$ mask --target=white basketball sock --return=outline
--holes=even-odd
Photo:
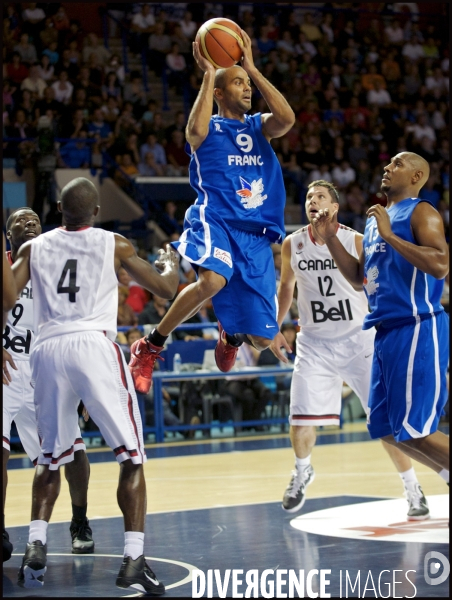
[[[400,476],[405,486],[406,487],[413,484],[417,483],[418,481],[413,467],[408,470],[404,472],[399,473]]]
[[[144,533],[142,532],[129,531],[125,533],[125,541],[124,556],[130,556],[134,561],[140,556],[144,554]]]
[[[41,541],[44,546],[47,540],[47,534],[48,522],[41,520],[35,520],[30,522],[29,531],[29,538],[28,542],[31,543],[34,541]]]
[[[449,471],[445,469],[443,469],[438,473],[441,478],[447,483],[449,483]]]
[[[305,458],[301,458],[295,457],[295,461],[296,467],[300,472],[305,470],[311,463],[311,455],[309,455],[309,456]]]

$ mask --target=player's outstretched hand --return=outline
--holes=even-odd
[[[368,218],[375,217],[377,224],[379,236],[383,238],[386,242],[392,233],[392,230],[390,221],[389,216],[385,208],[379,204],[375,204],[368,209],[366,215],[367,213]]]
[[[330,210],[327,208],[323,209],[320,209],[315,217],[313,218],[312,223],[320,237],[325,241],[330,238],[334,237],[336,234],[338,222],[337,219],[337,210],[331,214]]]
[[[172,248],[168,243],[165,250],[161,249],[158,252],[159,256],[155,262],[155,267],[161,272],[171,272],[169,271],[177,272],[179,267],[179,255]]]
[[[215,68],[211,62],[201,55],[198,42],[193,42],[193,55],[198,65],[203,72],[210,71],[215,72]]]
[[[7,364],[8,364],[8,362],[12,369],[17,370],[17,368],[11,355],[3,348],[3,384],[8,386],[9,384],[12,380],[11,376],[9,372]]]
[[[252,51],[252,43],[251,39],[247,33],[243,30],[241,30],[241,35],[243,40],[243,44],[240,44],[243,50],[243,55],[241,61],[242,66],[247,73],[254,68],[255,68]]]
[[[287,364],[289,361],[285,355],[281,351],[281,347],[285,348],[288,353],[292,353],[292,349],[289,345],[286,339],[282,333],[278,332],[269,347],[275,356],[281,361]]]

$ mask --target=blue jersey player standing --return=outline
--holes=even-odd
[[[419,193],[429,176],[429,165],[423,158],[413,152],[400,152],[384,169],[381,188],[387,197],[387,208],[376,204],[367,210],[368,219],[363,240],[363,250],[358,260],[347,253],[336,236],[337,215],[326,209],[319,213],[313,224],[326,243],[338,267],[351,284],[363,282],[370,309],[363,325],[363,329],[377,328],[369,402],[370,412],[368,426],[371,438],[381,438],[389,443],[401,445],[404,452],[427,466],[436,465],[440,475],[447,481],[449,476],[449,437],[438,431],[438,423],[447,399],[446,376],[449,356],[448,317],[440,302],[445,277],[449,270],[449,256],[442,219],[430,202],[420,199]]]
[[[286,100],[255,67],[252,56],[251,41],[248,35],[242,30],[243,42],[242,66],[216,70],[213,65],[200,55],[198,43],[193,44],[194,57],[204,73],[202,85],[188,120],[186,135],[191,151],[190,182],[199,195],[196,201],[186,212],[184,231],[179,241],[173,244],[182,256],[190,262],[198,275],[198,279],[183,290],[156,329],[132,345],[130,367],[136,389],[145,394],[150,388],[153,368],[167,338],[176,327],[196,313],[206,300],[211,298],[219,321],[220,338],[215,351],[216,361],[221,371],[227,372],[233,367],[239,346],[245,341],[259,350],[267,349],[278,329],[277,319],[276,284],[271,244],[281,242],[284,235],[284,214],[285,192],[280,164],[269,143],[272,138],[283,136],[293,126],[295,115]],[[251,109],[251,79],[272,111],[265,114],[245,115]],[[212,116],[212,98],[218,106],[218,115]]]

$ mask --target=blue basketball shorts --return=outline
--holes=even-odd
[[[187,211],[184,224],[184,231],[178,242],[172,242],[173,247],[190,263],[196,272],[202,267],[222,275],[228,284],[212,298],[214,310],[225,331],[230,334],[241,333],[272,339],[278,331],[277,314],[276,278],[273,257],[270,242],[267,237],[233,228],[220,221],[206,220],[203,212],[204,206],[193,205]]]
[[[398,442],[414,438],[421,438],[435,432],[448,397],[446,378],[449,358],[449,316],[444,312],[440,312],[428,318],[417,317],[416,323],[388,329],[381,326],[376,333],[369,402],[368,430],[372,438],[380,438],[392,434]]]

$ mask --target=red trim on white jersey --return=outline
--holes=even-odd
[[[11,251],[7,251],[6,253],[7,259],[10,265],[13,265],[12,254],[11,256]]]

